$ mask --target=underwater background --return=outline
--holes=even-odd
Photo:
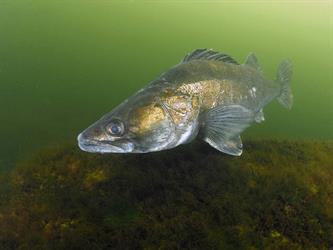
[[[295,66],[292,81],[294,105],[291,111],[287,111],[274,101],[264,109],[266,121],[248,128],[242,137],[268,137],[333,139],[333,46],[332,1],[160,1],[103,1],[53,0],[49,1],[29,0],[2,0],[0,4],[0,136],[0,168],[5,169],[14,165],[17,160],[44,146],[75,140],[78,133],[133,93],[147,84],[161,73],[178,63],[188,53],[197,48],[209,48],[229,54],[240,62],[244,61],[249,52],[255,52],[266,76],[271,79],[275,78],[277,66],[284,58],[290,58]]]
[[[332,0],[234,1],[178,1],[48,0],[0,0],[0,249],[332,249],[333,245],[333,33],[333,4]],[[291,84],[295,103],[290,111],[274,101],[264,108],[265,122],[253,125],[242,134],[244,149],[242,157],[227,156],[198,140],[171,150],[147,154],[92,154],[80,151],[75,138],[81,131],[160,74],[181,61],[186,54],[198,48],[210,48],[230,55],[242,64],[249,52],[254,52],[267,79],[275,79],[278,64],[285,58],[292,60],[294,72]]]

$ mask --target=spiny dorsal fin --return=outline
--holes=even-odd
[[[255,69],[256,69],[261,72],[261,69],[258,63],[258,61],[256,56],[252,51],[247,57],[244,63],[244,64],[249,66]]]
[[[182,61],[183,62],[187,62],[193,60],[208,60],[223,61],[223,62],[236,64],[238,65],[239,63],[230,56],[225,54],[214,51],[210,49],[197,49],[192,52],[186,55]]]

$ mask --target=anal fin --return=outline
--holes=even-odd
[[[258,123],[260,123],[264,121],[265,120],[263,111],[261,108],[255,115],[255,121]]]

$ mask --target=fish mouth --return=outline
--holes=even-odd
[[[133,143],[132,143],[128,141],[121,140],[123,141],[100,141],[92,139],[85,138],[83,134],[82,133],[78,135],[77,139],[79,148],[83,151],[87,152],[96,153],[128,153],[133,151],[134,147]]]

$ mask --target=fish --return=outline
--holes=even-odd
[[[197,49],[185,56],[181,62],[160,75],[146,86],[121,103],[110,112],[106,114],[78,135],[77,140],[80,149],[87,152],[106,153],[145,153],[170,149],[182,144],[188,143],[197,138],[203,140],[217,150],[229,155],[240,156],[244,150],[240,134],[254,122],[259,123],[265,121],[263,109],[266,105],[275,99],[285,108],[292,109],[293,99],[290,84],[292,73],[292,62],[288,59],[283,60],[278,67],[276,79],[272,80],[265,78],[254,53],[250,53],[242,65],[229,55],[209,49]]]

